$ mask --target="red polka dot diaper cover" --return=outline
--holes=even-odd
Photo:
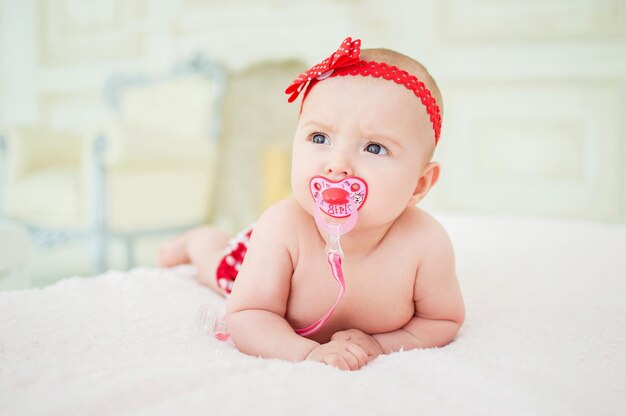
[[[247,247],[253,228],[252,226],[231,239],[217,268],[216,275],[218,286],[224,290],[227,294],[231,293],[234,282],[237,276],[247,251]]]

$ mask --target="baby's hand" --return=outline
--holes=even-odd
[[[342,370],[356,371],[368,363],[368,355],[364,349],[355,343],[343,340],[332,340],[327,343],[320,345],[310,352],[306,358],[306,360],[318,361],[338,368]]]
[[[331,338],[331,340],[341,340],[355,344],[361,347],[366,353],[368,357],[367,362],[370,362],[378,356],[384,353],[381,347],[376,340],[372,336],[357,329],[349,329],[351,330],[340,331],[336,332]]]

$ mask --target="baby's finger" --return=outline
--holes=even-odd
[[[371,358],[374,358],[382,353],[380,346],[372,341],[367,341],[366,345],[360,344]]]
[[[347,332],[349,331],[339,331],[332,335],[331,340],[337,340],[348,341],[350,338],[350,334]]]
[[[368,353],[360,346],[356,344],[352,343],[347,343],[346,349],[357,359],[358,365],[357,369],[362,367],[368,363],[369,361],[368,357]]]
[[[348,347],[348,345],[346,345],[344,350],[340,351],[339,353],[346,362],[348,365],[350,370],[353,371],[358,370],[361,366],[359,362],[359,360],[356,355],[351,352]]]
[[[370,355],[377,354],[375,353],[380,353],[380,347],[377,342],[373,338],[373,337],[364,333],[360,332],[353,331],[353,333],[349,336],[348,340],[359,345]]]
[[[344,358],[340,354],[332,353],[334,354],[329,354],[325,356],[324,355],[323,362],[326,364],[337,368],[341,370],[347,371],[351,369],[350,368],[348,364]]]

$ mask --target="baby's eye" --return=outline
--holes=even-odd
[[[387,155],[388,153],[387,149],[383,146],[377,143],[369,143],[366,147],[366,152],[379,155]]]
[[[328,138],[324,135],[319,133],[317,133],[313,135],[311,140],[313,143],[320,144],[330,144],[330,142]]]

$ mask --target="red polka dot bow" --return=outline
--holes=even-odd
[[[360,51],[361,41],[357,39],[353,41],[351,37],[347,37],[342,43],[338,49],[334,53],[319,64],[301,74],[284,92],[291,95],[288,100],[290,103],[297,99],[298,96],[309,82],[314,79],[322,80],[328,77],[335,69],[350,66],[356,64],[360,61]]]

